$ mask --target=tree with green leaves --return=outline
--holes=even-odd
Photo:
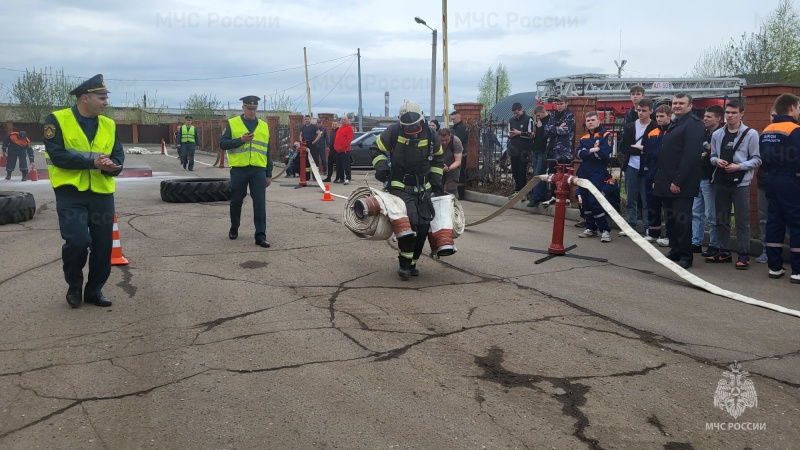
[[[194,120],[209,120],[219,118],[222,113],[219,112],[223,104],[212,94],[202,93],[204,94],[192,94],[186,102],[186,104],[182,109],[184,114],[192,116]]]
[[[57,109],[69,106],[74,103],[75,97],[68,93],[78,85],[77,81],[71,81],[69,77],[64,74],[63,69],[56,71],[42,69],[38,71],[35,67],[32,71],[26,69],[24,74],[18,78],[12,87],[11,92],[12,100],[19,105],[19,115],[21,120],[25,122],[42,123],[48,114]]]
[[[500,62],[495,71],[490,67],[479,82],[478,86],[479,94],[476,102],[482,103],[484,107],[482,111],[484,115],[500,100],[511,94],[511,82],[506,67]]]
[[[736,76],[745,78],[748,84],[767,83],[800,83],[800,15],[792,0],[781,0],[777,8],[770,13],[762,22],[758,32],[742,34],[738,41],[732,38],[730,42],[710,49],[703,54],[695,64],[692,75],[702,77]]]

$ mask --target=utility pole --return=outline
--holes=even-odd
[[[443,73],[444,95],[444,111],[443,120],[444,120],[443,127],[449,127],[450,122],[448,84],[448,55],[447,32],[447,0],[442,0],[442,16],[443,38]]]
[[[361,132],[363,131],[363,123],[362,92],[361,77],[360,52],[360,48],[357,49],[358,67],[358,93],[359,99],[358,116],[358,131]]]
[[[306,85],[306,89],[308,109],[308,115],[313,117],[311,105],[310,90],[308,71],[307,54],[306,47],[304,47],[304,55],[305,71]]]

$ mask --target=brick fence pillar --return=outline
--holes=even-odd
[[[742,87],[742,96],[744,97],[745,113],[743,120],[746,125],[755,129],[761,133],[767,125],[771,123],[771,109],[777,97],[784,93],[789,93],[800,96],[800,85],[768,83],[764,84],[757,84]],[[754,179],[750,186],[750,220],[751,230],[759,230],[758,215],[758,198],[757,183]]]
[[[479,162],[480,145],[479,124],[481,117],[481,112],[484,104],[472,102],[466,102],[464,103],[457,103],[453,105],[454,109],[458,111],[461,115],[462,120],[467,127],[469,135],[466,149],[467,155],[466,160],[461,163],[465,164],[467,177],[465,181],[471,181],[477,179]]]
[[[270,146],[270,156],[274,161],[280,158],[280,152],[278,140],[278,136],[279,116],[267,115],[266,120],[268,125],[270,136],[269,142]]]
[[[137,144],[139,143],[138,138],[138,123],[133,123],[131,124],[132,130],[132,138],[133,144]]]
[[[303,120],[303,115],[299,114],[289,114],[289,122],[290,138],[289,140],[290,146],[297,140],[300,132],[300,128]]]

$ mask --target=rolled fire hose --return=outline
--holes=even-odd
[[[406,205],[400,198],[378,189],[366,187],[360,187],[355,189],[347,199],[343,213],[343,222],[348,229],[361,239],[374,240],[387,240],[394,234],[400,237],[412,233],[407,216]],[[463,207],[454,196],[446,196],[453,201],[451,214],[453,239],[464,233],[464,216]]]
[[[605,198],[603,194],[588,180],[573,177],[574,184],[587,189],[593,194],[606,212],[623,231],[640,247],[657,262],[664,266],[683,279],[695,286],[705,290],[713,294],[729,298],[744,303],[761,307],[797,317],[800,317],[800,311],[787,308],[755,299],[721,288],[705,281],[681,267],[676,263],[668,259],[657,249],[636,232],[618,213]]]
[[[355,189],[347,199],[343,213],[343,221],[346,227],[359,238],[369,240],[387,240],[396,232],[401,236],[413,234],[409,223],[405,204],[400,198],[379,190],[368,187],[360,187]]]

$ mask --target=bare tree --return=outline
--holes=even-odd
[[[191,116],[196,120],[207,120],[219,118],[222,114],[220,111],[222,104],[216,97],[215,95],[203,93],[204,94],[192,94],[186,102],[186,105],[183,109],[183,113]]]
[[[43,69],[39,71],[35,69],[25,71],[23,75],[19,77],[12,87],[11,92],[12,100],[19,105],[19,114],[21,119],[26,122],[42,123],[47,115],[56,109],[70,105],[75,100],[69,93],[78,83],[70,81],[61,69],[55,72]]]

